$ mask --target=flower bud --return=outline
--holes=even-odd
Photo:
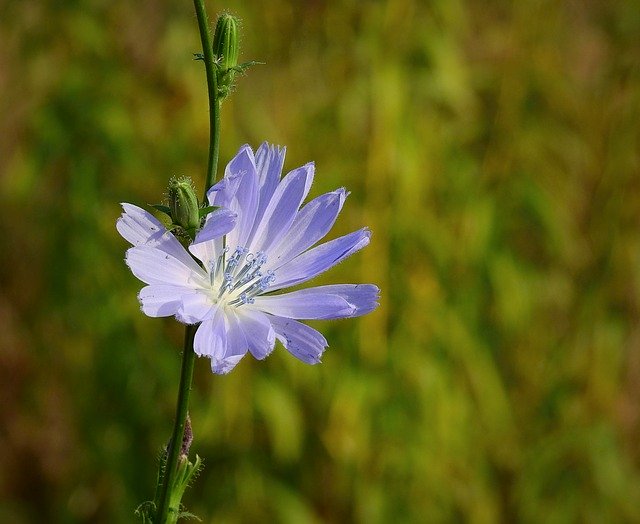
[[[213,42],[213,48],[214,54],[221,68],[226,70],[237,65],[239,53],[238,36],[238,19],[235,17],[224,12],[218,19],[216,25]]]
[[[217,66],[217,72],[218,88],[222,97],[226,96],[229,92],[232,86],[235,73],[234,68],[238,65],[239,49],[239,37],[238,28],[239,22],[237,18],[224,12],[218,19],[216,25],[213,42],[213,51]]]
[[[197,228],[200,222],[198,201],[194,191],[191,179],[187,177],[175,178],[170,180],[168,191],[169,206],[173,223],[180,226],[186,230],[191,230]]]

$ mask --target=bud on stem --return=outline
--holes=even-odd
[[[193,230],[199,226],[200,221],[198,201],[196,197],[191,179],[187,177],[175,178],[170,180],[168,191],[169,206],[173,223],[181,227],[187,231]]]
[[[220,99],[225,98],[229,93],[233,85],[234,77],[237,69],[239,53],[239,20],[235,17],[224,12],[217,20],[212,47],[217,68],[216,74],[217,80],[218,92]]]
[[[236,66],[238,61],[239,52],[238,35],[238,19],[224,12],[218,19],[214,33],[213,48],[214,55],[220,68],[225,70]]]

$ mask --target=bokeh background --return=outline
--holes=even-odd
[[[316,323],[332,344],[320,366],[304,366],[281,348],[263,363],[247,358],[227,377],[212,376],[207,361],[198,361],[191,409],[195,438],[192,450],[205,458],[206,468],[183,502],[208,523],[622,523],[640,521],[640,10],[634,1],[523,0],[518,2],[445,0],[208,2],[210,17],[226,8],[243,18],[242,58],[267,62],[238,80],[236,92],[223,106],[222,166],[244,142],[256,146],[264,140],[288,146],[287,170],[314,159],[318,169],[311,197],[344,185],[353,192],[331,236],[367,225],[375,232],[370,246],[317,282],[375,282],[383,289],[380,309],[361,320]],[[135,294],[141,285],[124,266],[125,243],[113,228],[122,200],[141,204],[159,202],[170,175],[186,174],[202,187],[208,137],[208,112],[203,66],[192,59],[200,44],[191,1],[3,0],[0,11],[0,522],[122,523],[134,521],[133,508],[153,495],[157,454],[170,435],[178,380],[182,328],[170,319],[148,319],[140,313]]]

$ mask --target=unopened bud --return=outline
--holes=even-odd
[[[239,55],[239,31],[238,33],[239,20],[235,17],[227,13],[223,13],[218,19],[216,25],[213,42],[213,51],[217,66],[217,74],[218,90],[223,98],[227,95],[232,87]]]
[[[238,19],[230,14],[224,13],[218,17],[213,42],[213,51],[219,65],[222,69],[228,69],[237,65],[239,53],[238,34]]]
[[[168,190],[169,206],[173,223],[180,226],[186,230],[192,230],[198,227],[200,222],[198,201],[194,191],[191,179],[187,177],[171,179]]]

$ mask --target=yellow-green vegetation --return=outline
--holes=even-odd
[[[266,62],[235,78],[236,88],[222,106],[221,169],[241,144],[267,140],[289,146],[285,169],[316,160],[314,196],[345,185],[352,193],[333,235],[369,225],[374,233],[371,246],[318,282],[375,282],[382,290],[381,308],[363,319],[321,325],[331,345],[321,366],[307,367],[280,348],[263,363],[247,358],[227,377],[212,376],[208,361],[197,361],[191,408],[195,452],[205,459],[205,471],[183,499],[189,510],[215,523],[640,523],[640,11],[634,2],[399,0],[274,2],[209,2],[210,15],[227,8],[243,20],[240,60]],[[203,64],[192,57],[201,49],[191,1],[52,0],[48,2],[3,2],[0,12],[0,326],[0,522],[131,523],[136,505],[153,496],[157,455],[170,433],[179,374],[182,327],[173,321],[146,318],[134,296],[141,285],[123,265],[125,244],[114,228],[120,202],[157,203],[171,176],[192,176],[200,195],[206,169],[209,119]]]

